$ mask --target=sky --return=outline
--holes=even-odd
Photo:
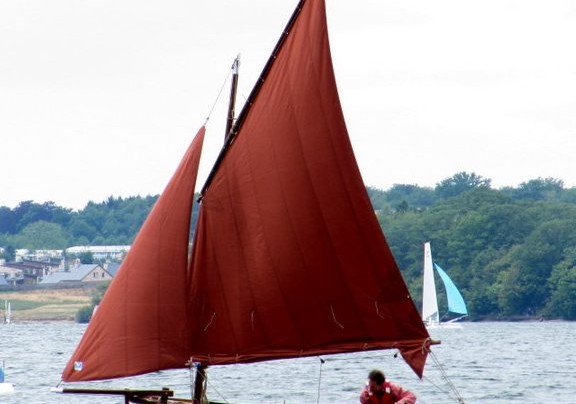
[[[198,187],[202,184],[223,139],[228,89],[224,84],[234,57],[241,55],[239,94],[240,105],[248,94],[298,1],[294,0],[166,0],[29,0],[0,2],[0,206],[15,207],[20,201],[53,202],[65,208],[82,209],[89,201],[100,202],[112,197],[155,195],[161,193],[197,130],[210,114]],[[567,188],[576,186],[576,58],[576,3],[570,0],[326,0],[331,47],[338,87],[351,140],[366,185],[386,190],[395,183],[431,186],[464,170],[491,180],[493,187],[516,186],[532,179],[549,177],[562,180]]]

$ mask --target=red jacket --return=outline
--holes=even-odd
[[[360,404],[416,404],[416,396],[411,392],[404,389],[400,386],[390,382],[385,382],[385,388],[386,392],[383,396],[379,397],[371,393],[367,384],[363,389],[360,396]]]

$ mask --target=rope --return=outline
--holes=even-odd
[[[203,384],[203,395],[201,399],[201,404],[205,404],[209,403],[207,395],[207,387],[209,386],[225,403],[230,404],[226,399],[213,385],[208,382],[208,377],[206,373],[204,373]],[[198,364],[193,361],[191,357],[188,363],[189,367],[190,389],[191,398],[194,394],[194,386],[196,377],[198,377],[198,370],[197,366]],[[177,402],[177,399],[170,399]],[[189,403],[189,400],[184,401]]]
[[[223,82],[221,87],[216,98],[213,103],[208,115],[205,120],[205,124],[208,122],[222,94],[227,83],[235,68],[236,63],[234,62],[225,79]],[[235,62],[236,60],[238,58],[235,58]]]
[[[206,377],[204,381],[205,384],[204,389],[204,393],[203,402],[209,403],[209,402],[206,395],[207,393],[207,386],[209,386],[223,402],[228,404],[230,403],[218,389],[217,389],[209,382],[208,381],[208,377]]]
[[[320,400],[321,385],[322,367],[325,362],[325,360],[321,358],[319,358],[320,362],[319,374],[318,383],[318,389],[317,400],[317,404],[319,404]]]
[[[425,379],[436,387],[436,388],[452,398],[458,403],[465,404],[464,398],[461,395],[455,386],[450,379],[444,368],[436,356],[433,351],[429,351],[429,354],[432,358],[437,367],[440,369],[442,376],[450,388],[451,393],[446,391],[439,386],[428,378]]]

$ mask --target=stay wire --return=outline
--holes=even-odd
[[[200,401],[203,403],[209,403],[207,396],[207,387],[209,386],[216,394],[218,396],[222,399],[225,404],[229,404],[229,402],[219,390],[215,388],[215,386],[209,382],[207,374],[205,374],[203,380],[203,396]],[[193,396],[193,392],[195,380],[198,376],[198,372],[197,367],[191,358],[189,368],[190,388],[191,396]]]
[[[319,371],[318,384],[317,403],[318,404],[319,404],[320,400],[321,387],[322,369],[323,365],[325,362],[325,360],[319,357],[320,363]]]
[[[439,391],[451,399],[460,404],[465,404],[464,398],[460,395],[455,386],[451,381],[448,376],[445,370],[432,350],[428,350],[429,355],[430,355],[437,366],[439,368],[443,378],[444,378],[452,391],[448,391],[428,377],[424,376],[422,379],[429,383],[433,386]],[[394,352],[392,356],[395,360],[402,356],[399,350]],[[386,358],[386,355],[383,356]]]
[[[205,384],[206,388],[208,385],[216,394],[224,403],[228,404],[230,403],[224,396],[213,384],[209,382],[207,377],[206,376]],[[206,398],[207,388],[204,389],[205,395],[204,399],[205,398]],[[206,399],[207,404],[209,401]]]
[[[208,122],[220,98],[225,88],[228,81],[229,81],[230,77],[234,71],[234,69],[235,63],[239,56],[237,56],[233,64],[231,69],[229,69],[228,73],[222,84],[217,96],[216,97],[209,112],[207,118],[206,116],[205,123],[207,123]]]
[[[437,367],[439,368],[442,376],[450,388],[451,392],[447,392],[435,383],[428,378],[426,378],[429,382],[437,388],[453,398],[456,402],[461,404],[465,404],[464,398],[461,395],[449,377],[443,366],[435,355],[433,351],[429,351],[429,354],[432,358]]]

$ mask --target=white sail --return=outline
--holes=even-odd
[[[439,324],[439,315],[438,306],[434,276],[430,243],[426,242],[424,245],[424,255],[423,278],[423,291],[422,314],[422,320],[428,325],[435,324]]]
[[[433,262],[430,243],[426,242],[424,245],[423,285],[422,319],[428,328],[439,327],[461,328],[460,324],[453,324],[467,315],[467,309],[463,297],[454,283],[443,269]],[[441,322],[438,305],[436,288],[434,276],[434,268],[438,272],[446,291],[446,295],[448,302],[448,312],[460,315],[446,322]]]

